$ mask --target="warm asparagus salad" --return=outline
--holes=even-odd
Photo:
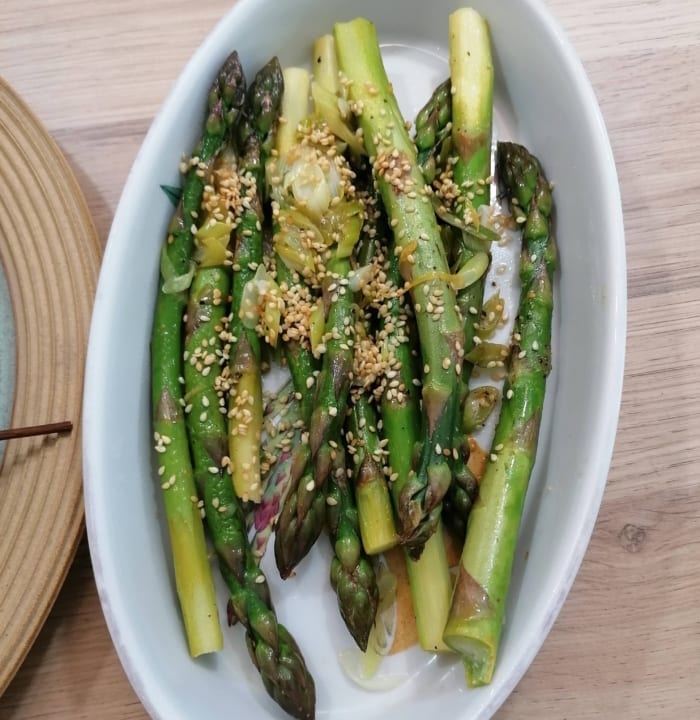
[[[315,687],[302,653],[303,637],[295,639],[278,619],[260,562],[270,541],[280,577],[289,578],[317,541],[329,543],[333,554],[327,573],[343,620],[359,649],[369,655],[382,648],[380,615],[396,598],[396,573],[405,575],[415,639],[426,652],[454,653],[464,664],[469,686],[489,684],[494,672],[521,515],[535,456],[550,356],[555,254],[551,187],[536,157],[520,144],[492,140],[494,70],[488,25],[476,11],[465,7],[449,17],[449,75],[415,118],[402,117],[383,63],[375,27],[364,18],[338,24],[314,43],[310,68],[281,67],[276,57],[245,79],[242,59],[233,51],[212,81],[199,143],[181,165],[183,188],[162,249],[152,339],[152,405],[156,459],[184,628],[192,657],[220,650],[223,642],[209,551],[211,545],[228,592],[228,621],[243,626],[250,657],[269,695],[294,718],[314,718]],[[495,242],[519,246],[519,303],[511,308],[486,280]],[[263,379],[271,368],[288,379],[276,393],[263,391]],[[483,451],[474,435],[488,420],[496,431]],[[508,343],[494,340],[505,326]]]

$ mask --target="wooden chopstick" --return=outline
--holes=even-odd
[[[0,430],[0,441],[57,433],[68,433],[72,431],[74,425],[69,421],[63,421],[61,422],[53,423]]]

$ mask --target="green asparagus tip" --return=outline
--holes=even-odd
[[[250,88],[250,101],[258,135],[268,154],[274,145],[274,131],[276,122],[279,115],[284,89],[284,81],[281,66],[277,57],[273,57],[257,74]]]
[[[246,90],[246,84],[245,75],[238,54],[235,50],[228,57],[223,64],[210,89],[208,102],[210,110],[214,108],[218,101],[221,101],[227,126],[233,125],[245,102]]]
[[[523,146],[515,143],[499,142],[497,148],[497,169],[503,185],[511,190],[520,207],[527,207],[537,192],[537,207],[549,214],[552,204],[551,190],[544,178],[538,159]]]

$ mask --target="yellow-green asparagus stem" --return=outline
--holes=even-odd
[[[441,502],[451,482],[453,439],[461,363],[460,350],[463,345],[463,326],[456,312],[455,291],[445,280],[449,270],[437,223],[417,160],[415,147],[409,136],[383,65],[375,27],[365,19],[357,19],[350,22],[335,24],[334,31],[340,69],[350,82],[349,93],[359,113],[358,119],[386,210],[391,220],[396,244],[402,254],[401,275],[410,286],[424,363],[423,384],[423,441],[419,460],[403,490],[398,511],[402,541],[415,557],[419,557],[425,542],[435,530],[441,511]]]
[[[487,466],[480,485],[479,500],[471,512],[449,619],[444,634],[444,641],[463,656],[468,683],[473,686],[489,684],[494,672],[524,501],[535,458],[547,376],[551,362],[552,285],[556,254],[551,225],[553,202],[550,187],[537,159],[521,146],[510,143],[499,143],[497,158],[499,177],[505,196],[518,200],[511,208],[523,230],[520,270],[521,293],[501,411]]]
[[[197,497],[185,423],[183,389],[180,380],[183,374],[183,315],[187,299],[186,290],[192,267],[193,235],[190,228],[199,211],[204,185],[200,169],[213,161],[221,147],[230,124],[234,122],[243,103],[245,82],[238,57],[234,51],[222,66],[209,92],[207,117],[203,136],[186,173],[182,197],[171,224],[161,258],[161,275],[151,338],[151,361],[153,426],[158,462],[158,474],[162,489],[173,560],[176,587],[190,652],[194,656],[219,650],[222,644],[213,579],[207,555],[200,509],[191,499]]]
[[[250,327],[243,316],[242,299],[247,283],[253,280],[256,270],[263,260],[263,212],[264,182],[266,155],[272,147],[284,88],[282,71],[276,56],[259,71],[250,87],[237,133],[240,177],[246,196],[239,225],[236,229],[233,265],[232,313],[230,329],[234,338],[230,362],[232,384],[229,405],[229,444],[234,488],[238,496],[245,501],[260,502],[262,495],[260,460],[260,447],[263,424],[263,412],[260,340],[254,327]]]
[[[352,405],[346,436],[346,444],[352,453],[354,461],[354,474],[355,492],[362,543],[367,554],[372,555],[387,551],[397,544],[398,537],[396,532],[390,496],[383,468],[382,448],[377,426],[376,413],[366,394],[358,394]]]

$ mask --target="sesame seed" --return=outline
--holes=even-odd
[[[435,447],[435,451],[438,455],[442,454],[442,448],[440,444],[438,443],[436,443]]]
[[[326,504],[330,506],[335,506],[338,504],[336,499],[333,497],[328,496],[326,499]]]
[[[451,361],[449,357],[445,357],[442,362],[442,365],[443,369],[448,370],[451,365]]]
[[[259,574],[261,575],[256,576],[255,581],[256,584],[261,584],[265,583],[265,577],[263,574]]]
[[[307,492],[311,492],[314,490],[315,486],[315,482],[313,480],[309,480],[305,486],[305,488]]]
[[[496,462],[498,458],[499,457],[495,454],[493,452],[490,456],[491,463],[492,462]]]
[[[332,417],[336,417],[338,413],[338,408],[334,406],[329,406],[328,412]]]
[[[211,474],[215,475],[219,473],[219,468],[215,466],[212,466],[208,467],[208,472]]]
[[[532,349],[535,351],[538,351],[539,349],[539,345],[537,341],[533,341],[532,345]]]
[[[499,452],[503,450],[504,449],[504,445],[503,443],[499,443],[494,448],[496,452]]]
[[[507,399],[512,399],[514,392],[512,389],[508,389],[507,393],[506,394]]]
[[[521,359],[525,358],[526,354],[526,352],[527,351],[523,350],[519,352],[518,357],[520,359]]]

